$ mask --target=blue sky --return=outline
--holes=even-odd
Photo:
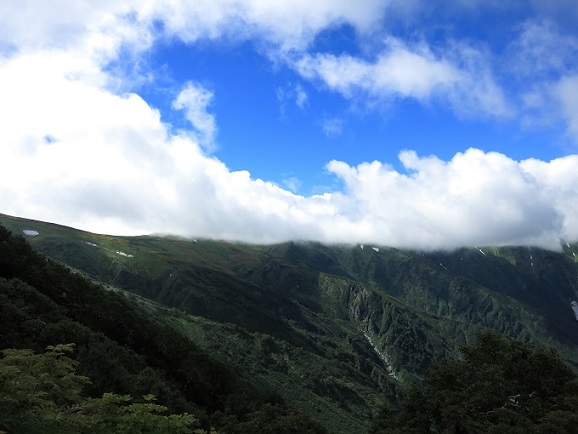
[[[0,212],[70,225],[92,231],[119,234],[164,233],[255,242],[273,242],[296,239],[354,243],[359,242],[429,249],[476,245],[530,244],[554,248],[563,240],[578,240],[578,155],[578,9],[573,1],[495,1],[461,0],[453,2],[378,0],[293,1],[233,0],[99,2],[29,1],[24,8],[18,1],[7,0],[0,5],[0,115],[4,123],[0,137]]]
[[[323,167],[329,160],[338,159],[353,164],[376,160],[384,161],[401,170],[397,157],[399,150],[414,149],[419,153],[449,159],[456,153],[471,147],[504,153],[515,159],[537,158],[550,160],[576,151],[575,138],[565,136],[566,126],[561,118],[550,125],[527,125],[516,115],[501,117],[486,113],[455,114],[443,100],[421,103],[411,98],[388,96],[382,100],[360,95],[345,97],[317,80],[308,80],[288,65],[270,58],[259,45],[259,41],[227,40],[185,44],[179,41],[161,42],[150,52],[149,67],[156,71],[162,70],[168,83],[164,96],[158,92],[157,83],[141,88],[140,92],[152,105],[159,107],[172,124],[184,126],[182,117],[170,111],[171,87],[192,80],[211,90],[215,96],[209,110],[216,117],[219,128],[214,154],[234,170],[249,170],[253,176],[287,186],[286,179],[295,179],[294,191],[309,194],[324,190],[328,181]],[[513,99],[523,84],[517,83],[517,74],[499,66],[514,60],[511,46],[519,35],[520,27],[533,23],[531,14],[520,8],[507,9],[478,7],[478,11],[458,10],[450,15],[443,6],[438,11],[445,21],[433,24],[438,15],[429,16],[426,23],[389,23],[396,38],[446,46],[449,40],[465,41],[490,52],[489,57],[494,56],[496,80]],[[370,35],[358,35],[352,25],[342,24],[319,32],[308,47],[309,52],[356,56],[371,62],[383,48],[378,41],[385,37],[386,29],[378,28]],[[545,14],[540,25],[569,33],[571,29],[551,21],[557,14]],[[563,71],[552,70],[552,77]]]
[[[551,159],[576,152],[575,138],[566,136],[566,126],[561,118],[544,125],[526,125],[520,115],[493,116],[489,112],[455,113],[443,99],[422,102],[393,95],[375,98],[362,93],[345,97],[318,80],[309,80],[289,65],[271,58],[256,40],[224,40],[186,44],[180,41],[160,41],[147,55],[148,68],[160,74],[164,85],[160,90],[157,80],[135,90],[152,105],[161,109],[164,118],[174,126],[188,128],[186,119],[171,109],[172,98],[183,82],[192,81],[210,90],[214,95],[209,111],[215,116],[218,126],[214,154],[233,170],[249,170],[253,176],[287,186],[287,179],[295,180],[293,191],[309,194],[327,190],[330,180],[323,168],[329,160],[338,159],[353,164],[375,160],[384,161],[401,170],[396,154],[405,149],[412,149],[423,155],[433,154],[445,160],[470,147],[504,153],[517,160],[529,158]],[[458,11],[444,23],[430,24],[437,18],[427,17],[432,21],[416,25],[392,23],[396,39],[443,45],[462,40],[491,53],[486,56],[494,58],[495,80],[513,100],[532,81],[542,77],[530,78],[528,83],[518,83],[517,73],[499,64],[514,61],[511,47],[519,37],[520,27],[534,21],[526,11],[495,10],[480,7],[479,16],[472,11]],[[384,49],[379,42],[386,30],[379,28],[369,35],[358,35],[351,25],[343,24],[318,32],[307,52],[355,56],[370,62]],[[564,29],[553,22],[543,21],[540,25],[553,27],[561,33]],[[563,71],[550,71],[554,77]]]

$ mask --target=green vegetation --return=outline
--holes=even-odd
[[[504,339],[493,333],[479,333],[477,342],[473,345],[462,348],[461,357],[448,359],[434,365],[430,368],[424,382],[412,390],[400,409],[396,411],[386,408],[370,430],[371,434],[404,434],[433,432],[448,433],[492,433],[547,434],[551,433],[570,434],[578,432],[578,378],[575,372],[567,366],[555,351],[536,348],[518,341]]]
[[[16,398],[2,402],[0,410],[0,429],[8,430],[12,426],[20,427],[16,432],[26,429],[26,419],[35,414],[30,423],[45,423],[43,409],[52,408],[45,417],[53,417],[65,424],[78,425],[72,414],[59,412],[60,406],[83,405],[84,410],[95,409],[95,415],[101,414],[99,407],[116,406],[119,420],[132,419],[151,409],[150,420],[162,409],[167,409],[168,420],[193,420],[178,415],[184,412],[195,416],[206,432],[214,425],[220,433],[237,432],[238,425],[249,421],[266,419],[269,414],[281,415],[279,432],[293,433],[292,421],[299,418],[302,426],[317,434],[325,432],[297,409],[287,406],[279,396],[264,388],[255,386],[232,371],[173,328],[148,316],[145,312],[134,308],[122,292],[107,290],[60,264],[35,252],[25,240],[0,226],[0,349],[9,349],[2,360],[9,363],[11,359],[25,360],[32,371],[19,371],[13,362],[2,369],[2,386]],[[60,366],[57,371],[40,376],[47,382],[38,384],[31,382],[28,388],[39,393],[31,396],[32,401],[23,400],[27,389],[9,388],[21,383],[19,377],[34,378],[41,367],[50,367],[47,359]],[[61,355],[67,343],[75,343],[74,363]],[[131,402],[129,397],[151,396],[158,397],[158,402]],[[60,389],[62,396],[46,394],[43,388]],[[14,406],[22,410],[20,419],[14,420],[11,415],[16,414]],[[69,395],[73,401],[61,401],[63,395]],[[45,355],[35,355],[46,348],[51,349]],[[110,413],[105,413],[105,423],[109,423]],[[55,424],[55,432],[65,428]]]
[[[130,397],[107,393],[100,398],[87,398],[80,393],[90,379],[76,374],[77,363],[66,355],[74,349],[72,345],[48,346],[46,353],[36,355],[30,350],[6,349],[0,361],[0,428],[16,433],[25,434],[95,433],[128,434],[164,433],[168,434],[203,433],[201,429],[192,429],[198,423],[193,416],[186,414],[163,415],[168,408],[154,403],[155,399],[154,395],[145,395],[141,403],[133,403]]]
[[[479,331],[493,330],[522,342],[553,347],[573,366],[578,366],[578,324],[570,304],[578,298],[575,288],[578,265],[574,258],[578,246],[569,244],[561,253],[525,248],[475,248],[456,251],[423,253],[367,246],[326,246],[315,243],[288,243],[266,246],[161,237],[115,237],[92,234],[58,226],[0,215],[0,223],[18,234],[29,228],[39,233],[25,239],[0,228],[0,348],[30,349],[38,354],[51,345],[76,343],[72,358],[78,362],[77,373],[91,380],[83,385],[82,396],[100,400],[105,393],[132,397],[141,405],[141,397],[151,394],[167,409],[166,415],[187,413],[197,418],[202,429],[216,428],[220,433],[255,432],[294,432],[291,427],[299,427],[300,432],[366,433],[384,404],[396,409],[413,384],[421,384],[430,365],[449,357],[455,357],[463,345],[473,344]]]

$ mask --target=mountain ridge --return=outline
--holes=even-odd
[[[124,290],[128,300],[173,325],[200,346],[207,349],[239,374],[279,391],[286,401],[299,406],[332,432],[362,432],[382,402],[398,402],[408,384],[420,381],[430,364],[456,352],[460,346],[471,342],[478,330],[490,328],[513,338],[557,348],[571,364],[578,368],[578,324],[571,305],[577,299],[578,265],[575,260],[576,244],[568,244],[559,252],[523,247],[477,247],[446,252],[421,252],[374,246],[330,246],[317,243],[293,242],[264,246],[206,240],[188,240],[172,237],[113,237],[88,233],[56,225],[0,215],[0,223],[16,232],[37,231],[38,235],[24,235],[33,247],[103,283]]]

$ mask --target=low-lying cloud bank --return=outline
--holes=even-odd
[[[202,116],[193,133],[173,132],[160,119],[160,115],[136,94],[119,95],[88,80],[81,80],[66,71],[67,62],[46,62],[32,55],[19,57],[8,67],[0,69],[0,94],[6,96],[0,106],[2,119],[12,119],[3,129],[3,143],[0,153],[3,169],[0,173],[0,212],[61,223],[92,231],[120,234],[164,233],[261,243],[289,240],[316,240],[329,243],[373,243],[392,246],[431,249],[478,245],[513,245],[528,244],[557,249],[561,239],[578,240],[578,156],[573,155],[548,162],[535,160],[515,161],[502,154],[469,149],[447,161],[406,151],[399,156],[405,170],[399,171],[379,161],[352,166],[340,161],[330,161],[325,168],[342,182],[342,190],[320,195],[300,196],[271,183],[253,178],[246,171],[229,171],[224,163],[206,153],[198,143],[198,130],[207,124],[211,133],[214,124]],[[44,67],[34,81],[11,80],[8,74],[23,74],[39,61]],[[188,83],[177,98],[180,109],[187,110],[187,95],[205,93],[195,83]]]

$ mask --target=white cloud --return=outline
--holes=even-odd
[[[521,119],[524,126],[535,127],[548,127],[561,122],[566,123],[569,137],[578,144],[578,108],[574,102],[576,93],[575,79],[578,75],[578,38],[574,35],[565,34],[551,21],[528,20],[519,27],[517,37],[508,47],[506,51],[506,63],[509,69],[509,73],[513,74],[516,87],[520,88],[520,103]]]
[[[562,220],[563,224],[560,235],[563,239],[574,240],[578,239],[578,197],[578,193],[576,187],[578,180],[578,154],[565,157],[546,162],[534,159],[523,161],[520,164],[521,169],[533,175],[539,184],[542,194],[546,195]]]
[[[295,87],[295,103],[300,109],[304,109],[306,107],[308,100],[308,95],[301,85],[297,84]]]
[[[163,21],[166,32],[176,35],[186,41],[191,42],[201,38],[218,38],[223,37],[238,38],[259,36],[283,51],[302,49],[309,44],[320,30],[337,23],[350,22],[362,31],[369,31],[378,21],[389,2],[378,0],[367,0],[362,3],[356,3],[346,0],[320,0],[313,2],[306,0],[296,0],[289,2],[277,2],[258,0],[198,0],[194,2],[182,1],[173,1],[169,7],[164,3],[152,2],[146,13],[140,13]]]
[[[327,137],[336,137],[341,135],[343,131],[343,120],[339,118],[325,118],[321,123],[322,130]]]
[[[85,38],[88,32],[87,23],[101,23],[106,20],[123,14],[127,10],[126,6],[119,6],[118,2],[104,0],[97,2],[71,2],[64,0],[58,0],[48,3],[41,0],[30,0],[25,2],[10,0],[0,2],[0,45],[19,49],[62,48],[77,44],[79,40]]]
[[[0,149],[0,161],[8,162],[0,173],[0,212],[62,223],[98,232],[127,233],[171,232],[186,235],[260,242],[270,242],[291,239],[309,239],[327,242],[360,242],[422,248],[449,248],[464,245],[502,244],[534,244],[555,248],[560,238],[578,237],[578,194],[574,187],[578,181],[578,157],[567,157],[549,163],[531,160],[519,163],[499,154],[470,150],[446,162],[433,157],[421,158],[409,151],[399,155],[408,173],[400,173],[379,162],[364,163],[355,167],[336,161],[329,163],[328,170],[343,182],[345,191],[305,197],[294,194],[270,183],[250,178],[248,171],[232,172],[219,160],[206,156],[189,134],[171,134],[159,114],[134,93],[121,96],[62,74],[46,74],[49,65],[64,65],[48,58],[20,57],[0,67],[0,91],[5,97],[0,105],[5,122],[4,137],[10,137]],[[21,74],[25,69],[30,75],[26,81],[8,80],[12,74]],[[23,68],[30,62],[40,68],[34,69]]]
[[[291,176],[284,179],[283,180],[283,185],[287,188],[292,192],[297,192],[302,184],[298,177],[292,176]]]
[[[403,97],[412,97],[418,99],[429,98],[436,87],[440,86],[444,87],[451,86],[459,80],[459,73],[450,65],[444,62],[438,62],[432,58],[409,51],[403,47],[395,46],[389,51],[380,56],[375,62],[368,62],[347,55],[341,56],[322,54],[315,56],[307,56],[300,60],[297,65],[298,71],[308,78],[321,78],[329,87],[349,96],[358,89],[371,94],[397,94]]]
[[[200,85],[193,83],[187,83],[173,102],[173,108],[185,111],[185,116],[196,132],[196,137],[201,145],[211,152],[215,147],[216,130],[217,132],[215,117],[208,113],[207,109],[213,103],[214,94]]]
[[[216,122],[208,110],[214,95],[198,84],[188,83],[175,98],[175,108],[182,109],[196,132],[176,131],[161,121],[160,113],[135,93],[125,92],[125,80],[107,68],[124,49],[136,53],[149,47],[158,33],[190,41],[201,38],[262,36],[282,50],[303,50],[319,30],[348,21],[361,31],[370,31],[388,2],[315,1],[269,2],[254,0],[201,0],[194,2],[100,2],[93,4],[74,2],[47,9],[46,2],[26,3],[11,1],[0,3],[0,115],[2,122],[0,153],[0,212],[61,223],[99,232],[131,234],[157,232],[261,242],[307,239],[329,242],[361,242],[406,247],[435,248],[490,244],[535,244],[554,248],[560,238],[578,239],[577,198],[578,156],[546,162],[531,160],[516,162],[501,154],[470,150],[446,161],[405,152],[399,156],[408,173],[401,173],[379,162],[364,163],[354,167],[333,160],[326,168],[344,184],[344,191],[303,197],[268,182],[252,178],[247,171],[230,171],[223,162],[206,154],[204,146],[214,145]],[[440,56],[425,45],[410,46],[391,39],[375,61],[324,54],[303,55],[297,66],[304,77],[323,81],[330,88],[350,98],[359,91],[373,98],[411,98],[424,103],[435,97],[449,102],[457,113],[505,114],[509,110],[481,52],[457,45]],[[566,74],[557,84],[558,97],[572,131],[576,130],[575,76]],[[297,105],[306,103],[305,93],[293,93]],[[154,20],[161,20],[161,30],[154,30]]]
[[[308,94],[300,83],[294,84],[289,84],[284,87],[278,87],[276,90],[276,97],[279,103],[281,117],[286,119],[288,110],[288,103],[293,104],[302,111],[306,109],[308,102]]]
[[[295,62],[295,69],[307,79],[318,79],[330,89],[339,92],[347,98],[367,98],[380,100],[409,98],[425,103],[435,98],[450,102],[455,111],[461,115],[508,116],[510,111],[500,88],[494,81],[483,60],[481,54],[471,48],[458,46],[448,49],[448,58],[436,57],[432,51],[424,44],[413,47],[407,46],[397,39],[390,38],[385,41],[383,52],[374,60],[369,61],[347,55],[336,56],[331,54],[306,55]]]
[[[562,113],[568,125],[568,131],[576,143],[578,143],[578,74],[562,78],[554,87],[554,94],[561,106]]]
[[[529,163],[518,163],[501,154],[471,149],[464,153],[459,153],[447,163],[434,157],[419,158],[414,152],[404,152],[399,157],[410,174],[402,174],[378,162],[365,163],[353,168],[342,162],[331,162],[327,168],[342,179],[346,187],[346,194],[340,198],[348,204],[342,208],[356,211],[348,216],[351,222],[357,221],[359,226],[367,230],[364,242],[373,241],[368,235],[373,234],[374,240],[390,245],[422,247],[455,247],[460,245],[517,244],[534,244],[553,247],[558,244],[558,239],[573,236],[578,221],[558,205],[565,202],[576,203],[578,193],[561,187],[559,179],[551,180],[547,189],[545,174],[538,171]],[[552,163],[542,163],[543,172],[550,173],[547,167],[564,164],[578,168],[577,161],[569,157]],[[563,185],[577,179],[574,175],[563,181]]]
[[[531,20],[526,22],[520,27],[518,36],[508,47],[508,60],[512,69],[519,75],[543,78],[549,74],[559,75],[578,66],[578,39],[562,34],[554,23],[548,21],[538,22]]]

